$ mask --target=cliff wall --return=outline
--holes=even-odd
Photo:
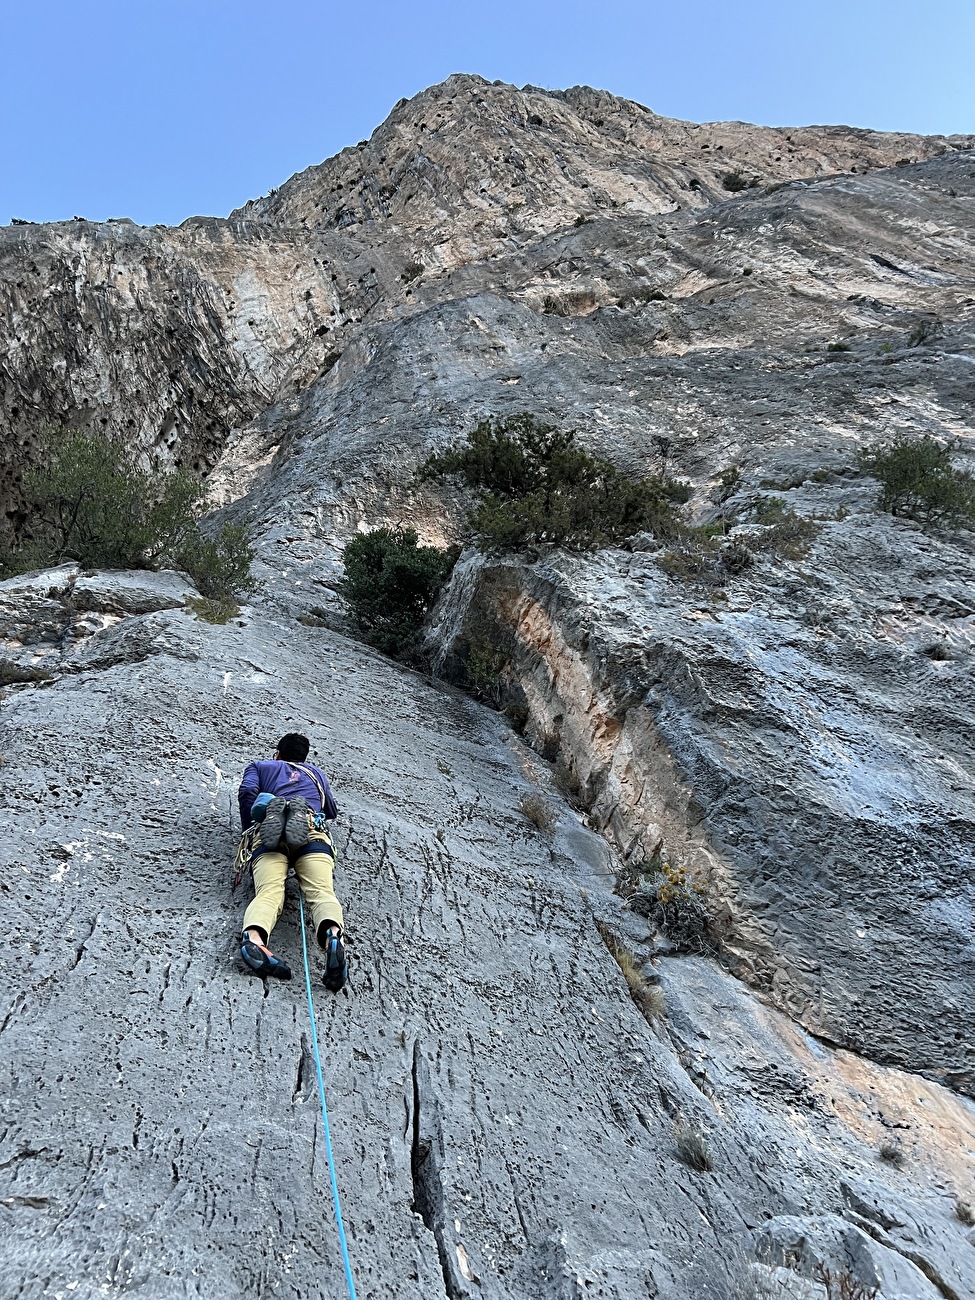
[[[287,729],[307,731],[339,794],[339,891],[347,905],[352,979],[340,997],[314,992],[337,1159],[359,1296],[752,1300],[751,1296],[828,1300],[824,1268],[890,1300],[959,1300],[973,1294],[972,925],[972,540],[881,516],[856,450],[899,433],[936,435],[970,466],[975,384],[974,140],[675,122],[591,89],[521,91],[459,75],[399,106],[369,141],[305,172],[224,220],[193,218],[177,230],[77,221],[1,232],[5,510],[17,522],[19,477],[45,424],[97,425],[125,437],[143,460],[197,466],[228,516],[251,520],[259,549],[255,600],[223,627],[199,620],[181,575],[87,575],[70,566],[0,584],[5,688],[0,713],[7,833],[0,846],[0,883],[7,905],[1,1158],[5,1293],[17,1297],[342,1296],[302,987],[245,978],[233,943],[244,899],[230,889],[237,779]],[[597,555],[462,559],[429,627],[434,679],[386,660],[352,640],[337,587],[347,538],[380,522],[409,523],[438,544],[462,537],[466,501],[414,480],[416,466],[483,415],[523,411],[578,430],[585,446],[638,473],[665,468],[693,484],[692,516],[753,536],[753,505],[775,495],[818,525],[804,556],[769,555],[712,587],[669,572],[650,537]],[[703,882],[721,942],[713,956],[669,952],[630,885],[649,861],[679,864]],[[524,734],[449,684],[478,638],[498,653],[503,689],[524,706]],[[291,897],[274,944],[297,968],[301,955]]]

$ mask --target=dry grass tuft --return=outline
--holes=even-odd
[[[632,1000],[650,1024],[665,1017],[667,1009],[663,991],[659,986],[648,981],[639,968],[633,955],[618,936],[603,923],[597,921],[596,926],[609,952],[619,967],[626,983]]]
[[[224,625],[241,613],[239,605],[232,600],[218,599],[191,596],[187,598],[186,604],[198,620],[217,625]]]
[[[678,1120],[674,1127],[674,1140],[680,1159],[691,1168],[701,1171],[711,1171],[713,1166],[706,1135],[702,1129],[690,1121]]]
[[[900,1169],[904,1165],[906,1158],[906,1153],[903,1143],[897,1138],[888,1137],[883,1139],[877,1149],[880,1159]]]
[[[845,1269],[837,1271],[819,1264],[814,1272],[814,1280],[820,1283],[826,1290],[827,1300],[876,1300],[880,1289],[876,1286],[870,1286],[857,1280]]]
[[[545,833],[549,833],[554,829],[555,820],[551,806],[540,794],[533,792],[523,794],[519,801],[519,807],[524,816],[540,830]]]

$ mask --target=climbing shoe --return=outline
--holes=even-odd
[[[325,968],[323,979],[326,988],[334,992],[340,991],[346,983],[348,971],[344,946],[340,936],[328,931],[325,936],[324,948],[325,958]]]
[[[279,796],[274,798],[268,803],[263,819],[260,823],[260,841],[263,848],[270,851],[277,850],[284,833],[285,822],[288,809],[288,801]]]
[[[288,850],[293,852],[307,845],[309,841],[309,834],[312,814],[310,807],[306,800],[300,796],[295,796],[288,801],[286,817],[284,823],[284,837]]]
[[[251,941],[246,934],[241,937],[240,955],[245,965],[251,970],[263,977],[272,977],[287,980],[293,978],[289,964],[274,956],[266,947]]]

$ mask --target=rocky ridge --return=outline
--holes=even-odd
[[[309,730],[342,798],[340,879],[355,945],[351,992],[319,1007],[339,1168],[361,1296],[824,1296],[824,1266],[885,1297],[963,1297],[975,1290],[971,1236],[956,1208],[972,1196],[972,780],[971,535],[933,536],[874,511],[874,487],[855,471],[855,447],[899,431],[970,440],[975,356],[971,139],[929,140],[831,128],[793,130],[674,123],[597,91],[519,91],[459,76],[399,107],[373,137],[221,221],[194,219],[175,231],[66,224],[4,231],[4,282],[18,291],[4,363],[10,497],[39,421],[100,419],[148,455],[209,467],[214,500],[256,522],[261,598],[225,628],[198,621],[181,576],[87,576],[70,567],[0,585],[8,693],[0,711],[9,825],[1,876],[13,917],[7,972],[4,1211],[12,1295],[339,1295],[300,988],[244,982],[230,960],[237,902],[220,883],[235,840],[227,793],[245,763],[287,725]],[[578,427],[585,442],[635,471],[666,467],[693,482],[693,512],[749,534],[749,504],[775,494],[821,524],[805,559],[765,557],[715,590],[670,577],[651,538],[589,559],[463,560],[436,613],[429,647],[449,678],[476,637],[503,652],[505,684],[528,708],[523,739],[496,713],[349,642],[336,586],[344,542],[356,528],[409,520],[433,541],[457,537],[465,502],[413,482],[415,465],[482,413],[526,411]],[[661,855],[701,873],[723,927],[722,960],[668,955],[618,882]],[[624,946],[666,1000],[648,1022],[630,998],[612,945]],[[546,800],[556,823],[548,836],[518,810],[532,792]],[[705,1137],[711,1170],[687,1165],[688,1133]],[[735,170],[762,182],[731,195],[722,179]],[[718,484],[729,464],[742,469],[733,493]]]

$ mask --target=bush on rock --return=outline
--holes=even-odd
[[[429,458],[420,471],[422,478],[457,479],[479,496],[479,502],[467,520],[480,549],[497,554],[545,544],[581,551],[618,544],[637,533],[648,532],[659,537],[674,537],[681,527],[675,506],[690,496],[688,485],[660,475],[638,480],[624,475],[607,459],[591,455],[577,445],[575,431],[561,431],[527,414],[504,418],[486,418],[477,423],[465,443]]]
[[[970,472],[954,469],[950,449],[929,435],[916,440],[905,435],[883,446],[862,450],[859,457],[861,469],[880,480],[882,487],[878,502],[879,508],[896,516],[910,518],[927,526],[954,527],[975,527],[975,479]]]
[[[204,597],[227,602],[251,588],[250,569],[254,554],[246,526],[227,523],[213,538],[203,533],[199,524],[205,490],[204,484],[188,471],[154,472],[134,467],[122,442],[100,433],[77,431],[50,431],[43,442],[39,466],[25,474],[22,485],[27,519],[20,545],[5,554],[2,568],[14,573],[73,560],[88,569],[153,569],[167,564],[186,570]]]
[[[365,641],[390,656],[406,656],[416,648],[420,627],[456,561],[457,551],[419,545],[418,533],[412,528],[400,529],[381,527],[369,533],[357,535],[345,546],[345,574],[341,588],[358,630]]]

